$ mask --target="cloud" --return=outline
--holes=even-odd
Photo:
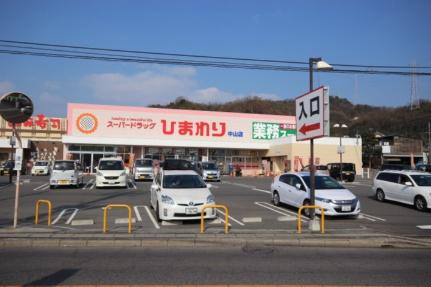
[[[187,97],[194,88],[195,83],[190,77],[178,76],[167,74],[161,74],[150,71],[146,71],[133,75],[127,75],[116,73],[95,74],[85,77],[82,84],[90,90],[92,97],[107,102],[118,104],[134,104],[138,105],[161,104],[169,103],[178,97]]]
[[[14,87],[13,83],[5,81],[1,82],[0,83],[0,94],[3,94],[8,92],[12,92]]]
[[[162,67],[158,67],[152,70],[143,71],[135,74],[107,73],[89,75],[83,78],[81,82],[82,86],[88,91],[90,97],[93,101],[108,104],[133,105],[142,106],[154,104],[167,104],[179,97],[183,97],[195,102],[204,103],[221,103],[251,96],[256,96],[268,99],[280,99],[275,94],[262,93],[237,94],[222,90],[216,87],[199,88],[196,78],[196,69],[187,67],[176,67],[172,68]]]

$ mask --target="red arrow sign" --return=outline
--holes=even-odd
[[[309,125],[303,124],[303,125],[299,130],[301,133],[305,135],[306,133],[311,131],[320,129],[320,123],[316,123],[314,124]]]

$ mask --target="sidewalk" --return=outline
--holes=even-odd
[[[17,229],[9,228],[0,228],[0,248],[9,247],[211,247],[225,247],[252,245],[270,246],[334,247],[357,248],[431,248],[431,238],[413,238],[383,234],[373,234],[369,233],[357,234],[328,234],[312,233],[307,230],[302,235],[293,231],[235,232],[224,234],[221,229],[216,233],[193,234],[177,233],[125,233],[113,232],[104,234],[100,232],[84,232],[80,233],[56,232],[49,228],[42,228],[22,227]]]

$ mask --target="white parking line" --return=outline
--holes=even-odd
[[[271,194],[271,191],[261,189],[255,188],[251,189],[253,190],[263,192],[269,194]]]
[[[288,217],[297,218],[297,214],[293,212],[282,209],[279,207],[273,206],[266,202],[255,202],[255,204],[259,206],[267,209],[277,213]],[[308,218],[304,216],[301,216],[301,218],[304,222],[304,220],[308,220]],[[320,219],[316,217],[316,221]]]
[[[72,214],[71,214],[66,222],[66,224],[70,224],[70,223],[76,215],[79,209],[75,208],[69,208],[67,209],[63,209],[60,213],[52,223],[53,225],[57,223],[63,216],[67,211],[71,211],[73,210]]]
[[[384,222],[387,220],[385,219],[371,215],[363,213],[361,213],[364,217],[365,218],[369,220],[371,219],[376,220],[382,221]]]
[[[417,226],[419,229],[422,229],[429,230],[427,229],[431,230],[431,225],[421,225]]]
[[[245,226],[245,224],[234,218],[230,216],[228,216],[229,219],[233,221],[242,226]],[[215,210],[219,212],[220,212],[225,218],[226,214],[220,210],[218,209]],[[222,219],[223,223],[224,223],[224,222]]]
[[[33,189],[35,191],[39,191],[39,190],[48,188],[49,184],[50,183],[46,183]]]
[[[137,187],[134,182],[130,179],[128,181],[128,187],[132,188],[137,189]]]
[[[90,187],[90,186],[94,181],[94,179],[90,179],[85,185],[82,189],[83,190],[84,190]]]
[[[137,220],[140,222],[142,222],[142,218],[139,212],[138,207],[146,207],[144,206],[135,206],[133,207]]]
[[[160,229],[160,227],[156,220],[147,206],[145,206],[145,208],[149,217],[156,229]]]

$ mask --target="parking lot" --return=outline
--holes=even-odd
[[[132,208],[133,233],[200,233],[200,221],[169,221],[157,222],[154,211],[150,206],[150,182],[136,182],[129,178],[127,189],[121,188],[114,189],[110,188],[96,189],[94,176],[86,176],[84,185],[79,188],[63,188],[49,189],[48,176],[22,176],[18,226],[36,228],[31,230],[66,232],[102,233],[103,217],[103,208],[109,204],[127,204]],[[216,203],[228,207],[230,231],[239,233],[296,232],[297,224],[297,209],[286,206],[276,207],[271,202],[270,186],[272,177],[234,177],[224,176],[221,182],[213,182],[211,190],[216,198]],[[388,234],[402,236],[431,236],[431,212],[419,212],[412,207],[400,204],[376,201],[371,190],[372,180],[358,179],[352,183],[343,184],[360,198],[362,211],[358,218],[335,218],[325,217],[326,233],[337,234]],[[1,176],[0,181],[0,228],[8,228],[12,227],[15,193],[15,184],[8,184],[8,176]],[[110,232],[127,233],[127,209],[115,208],[108,211],[108,227]],[[34,225],[36,201],[44,199],[52,202],[52,225],[47,227],[47,209],[45,205],[40,205],[40,225]],[[217,209],[217,220],[206,222],[206,232],[223,232],[225,213],[223,209]],[[307,219],[303,218],[303,225],[307,225]]]

